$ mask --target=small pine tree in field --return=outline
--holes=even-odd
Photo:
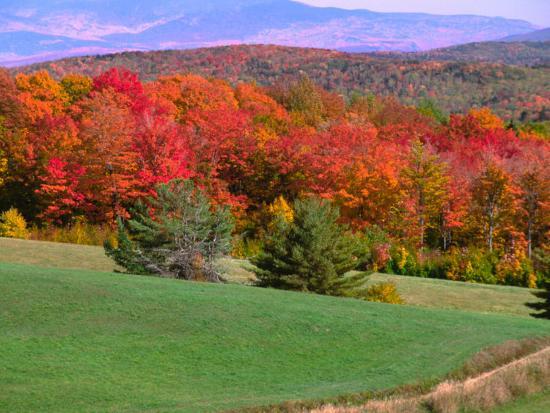
[[[12,208],[0,214],[0,237],[14,238],[29,239],[30,233],[27,228],[27,224],[24,218],[17,209]]]
[[[347,232],[347,228],[338,223],[339,212],[326,201],[312,198],[294,202],[294,215],[292,221],[281,219],[277,220],[265,242],[263,251],[251,261],[258,268],[255,270],[260,286],[291,290],[305,291],[334,296],[359,296],[363,293],[362,288],[367,274],[361,273],[351,275],[347,274],[357,266],[357,243]]]
[[[214,266],[216,259],[231,251],[231,233],[233,229],[233,220],[227,208],[213,208],[206,196],[189,181],[176,180],[169,183],[157,186],[157,196],[148,199],[148,206],[139,203],[132,212],[132,218],[125,222],[119,221],[119,230],[116,245],[108,241],[105,245],[106,253],[130,273],[149,274],[185,279],[217,282],[222,279]]]

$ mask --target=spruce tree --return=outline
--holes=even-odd
[[[531,315],[537,318],[550,319],[550,255],[547,249],[538,248],[533,251],[533,260],[535,268],[543,280],[542,290],[531,293],[536,297],[543,300],[535,303],[529,303],[528,306],[537,311]]]
[[[213,208],[206,196],[193,185],[192,181],[175,180],[167,184],[162,184],[156,187],[157,196],[148,198],[147,204],[138,203],[131,213],[132,217],[125,222],[119,220],[118,240],[116,247],[107,241],[105,245],[106,253],[129,272],[141,274],[154,274],[162,276],[192,280],[220,281],[221,277],[214,267],[216,259],[230,251],[233,221],[227,208]]]
[[[532,314],[532,316],[536,318],[550,319],[550,280],[545,280],[543,287],[544,289],[540,291],[534,292],[533,295],[540,299],[545,300],[540,302],[527,304],[532,308],[538,312]]]
[[[357,255],[358,242],[348,233],[348,228],[338,223],[339,211],[326,201],[313,198],[298,200],[294,203],[294,213],[292,221],[280,217],[272,227],[271,233],[267,238],[262,252],[251,261],[257,267],[255,271],[258,278],[258,285],[282,289],[304,291],[336,296],[361,296],[364,292],[362,288],[366,277],[365,272],[353,275],[347,274],[356,267],[358,262]]]

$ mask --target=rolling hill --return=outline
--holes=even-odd
[[[0,300],[0,345],[2,349],[0,410],[55,412],[128,411],[203,412],[258,406],[290,400],[327,398],[350,393],[391,388],[398,385],[439,378],[456,368],[481,348],[508,340],[550,334],[550,323],[514,316],[491,315],[390,305],[232,285],[215,285],[79,270],[63,270],[13,264],[0,264],[0,280],[3,290]]]
[[[481,313],[493,313],[529,317],[532,311],[526,304],[541,301],[532,294],[533,290],[517,287],[473,284],[460,282],[383,274],[374,274],[369,277],[368,285],[387,280],[395,283],[399,293],[408,305],[441,309],[455,309]],[[102,247],[0,238],[0,263],[24,264],[46,268],[110,272],[116,269],[114,263],[106,256]],[[249,285],[255,278],[247,261],[225,258],[218,263],[224,272],[229,283]]]
[[[534,31],[536,27],[525,21],[469,15],[445,16],[414,13],[379,13],[366,10],[350,10],[309,6],[298,1],[284,0],[206,0],[199,2],[192,0],[172,0],[160,2],[151,0],[79,0],[64,0],[53,2],[42,2],[35,0],[4,0],[0,6],[0,34],[11,34],[12,38],[24,37],[25,50],[19,50],[17,42],[0,42],[0,64],[13,65],[23,62],[57,58],[77,54],[88,54],[98,51],[98,41],[102,50],[149,50],[173,48],[183,49],[219,45],[248,43],[256,44],[273,43],[281,45],[328,48],[359,48],[363,50],[397,50],[406,51],[423,50],[470,42],[492,40]]]
[[[406,104],[417,104],[424,99],[433,99],[447,112],[465,112],[472,107],[487,106],[506,119],[537,120],[550,120],[549,108],[550,91],[550,67],[528,68],[489,63],[419,61],[406,58],[386,58],[365,54],[355,54],[319,49],[258,45],[242,45],[190,50],[175,50],[148,52],[129,52],[97,56],[79,57],[16,68],[13,72],[30,72],[45,69],[57,77],[73,72],[94,76],[112,67],[118,66],[125,67],[139,74],[143,80],[150,80],[162,75],[189,72],[226,79],[231,83],[255,81],[263,85],[271,85],[279,81],[287,81],[307,74],[313,81],[327,89],[348,95],[355,91],[383,96],[395,96]],[[543,53],[549,50],[544,46]]]

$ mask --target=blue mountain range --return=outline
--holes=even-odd
[[[180,49],[227,44],[274,44],[358,51],[393,50],[408,51],[424,50],[471,42],[493,40],[532,32],[537,28],[526,21],[480,16],[444,16],[414,13],[381,13],[364,10],[350,10],[315,7],[291,0],[41,0],[1,0],[0,5],[0,65],[14,65],[74,55],[103,53],[127,50]]]

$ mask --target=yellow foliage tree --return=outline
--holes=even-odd
[[[24,218],[17,209],[12,208],[7,211],[3,212],[0,216],[0,236],[10,238],[14,238],[29,239],[30,234],[27,228],[27,224]]]
[[[28,75],[21,73],[16,76],[16,85],[20,92],[19,98],[27,110],[28,114],[33,121],[39,119],[48,114],[53,115],[61,113],[65,109],[69,102],[69,98],[62,86],[45,71],[41,71]]]
[[[294,218],[294,212],[293,210],[284,197],[281,195],[276,198],[274,202],[268,206],[268,213],[271,219],[270,226],[272,226],[276,218],[282,218],[286,222],[292,222]]]
[[[488,130],[499,129],[503,129],[505,126],[504,122],[487,107],[476,109],[471,109],[468,114],[478,121],[481,127]]]

